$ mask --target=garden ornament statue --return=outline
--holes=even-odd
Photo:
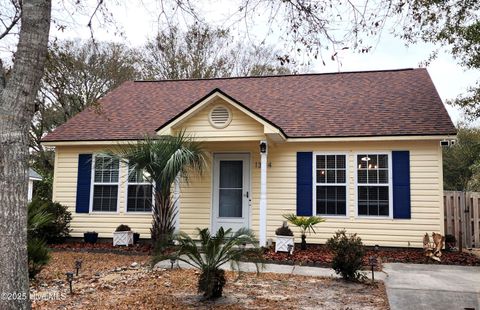
[[[440,258],[442,254],[441,251],[443,247],[445,239],[445,237],[440,234],[438,234],[434,232],[432,232],[432,242],[429,237],[428,233],[425,234],[423,240],[423,247],[425,252],[425,256],[430,257],[430,258],[439,262],[441,261]]]

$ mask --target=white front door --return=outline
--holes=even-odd
[[[213,234],[222,226],[225,230],[231,227],[234,232],[243,227],[249,228],[249,223],[251,198],[250,187],[250,154],[214,154],[213,184],[213,209],[212,232]]]

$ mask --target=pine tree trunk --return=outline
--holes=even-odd
[[[27,224],[26,215],[28,172],[28,131],[34,112],[34,101],[42,75],[48,44],[51,9],[51,0],[23,0],[21,26],[15,59],[13,68],[6,83],[4,70],[0,65],[0,250],[0,309],[30,309],[29,290],[26,241],[27,235]]]

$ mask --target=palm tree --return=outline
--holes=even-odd
[[[301,248],[302,250],[306,250],[307,246],[306,241],[306,232],[311,233],[311,232],[315,233],[313,226],[320,223],[325,221],[326,220],[322,218],[317,216],[310,216],[308,217],[298,216],[294,214],[289,214],[282,216],[286,219],[291,223],[301,229],[301,239],[302,237]]]
[[[155,203],[153,209],[153,221],[151,231],[151,236],[154,244],[162,246],[171,241],[175,227],[174,219],[178,211],[175,207],[175,202],[172,197],[171,189],[176,177],[188,182],[190,173],[197,173],[201,174],[206,164],[206,157],[201,144],[182,132],[174,136],[161,136],[156,138],[148,137],[137,143],[131,143],[124,145],[119,145],[115,148],[109,151],[109,155],[119,158],[122,161],[128,163],[131,173],[135,173],[139,171],[143,171],[146,179],[153,185],[155,194]]]
[[[225,273],[223,269],[221,269],[222,265],[230,261],[233,270],[240,270],[240,260],[246,256],[254,263],[259,273],[259,262],[262,257],[262,252],[252,231],[248,229],[244,228],[232,233],[232,229],[225,230],[221,226],[215,235],[211,235],[208,228],[202,229],[197,228],[198,234],[200,239],[199,243],[183,232],[181,232],[175,237],[179,244],[179,250],[173,257],[178,260],[182,261],[200,270],[201,272],[198,282],[198,291],[203,293],[205,299],[215,299],[222,296],[223,288],[226,282]],[[253,246],[246,251],[246,245]]]

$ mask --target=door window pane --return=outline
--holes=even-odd
[[[242,198],[243,196],[242,189],[219,189],[219,217],[242,217]]]
[[[243,161],[220,161],[220,188],[242,188],[243,184]]]
[[[242,217],[243,205],[243,161],[239,160],[233,160],[229,161],[220,161],[219,166],[220,171],[219,172],[220,176],[219,185],[219,217]]]

